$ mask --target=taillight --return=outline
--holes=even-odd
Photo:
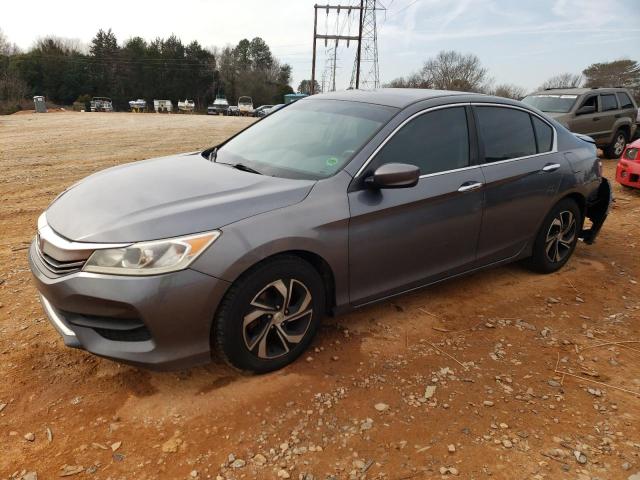
[[[623,158],[630,160],[639,160],[639,153],[640,149],[638,148],[627,148],[623,156]]]

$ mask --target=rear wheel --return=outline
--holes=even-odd
[[[526,263],[531,269],[541,273],[552,273],[563,267],[574,252],[582,226],[583,219],[580,209],[575,201],[571,199],[564,199],[554,206],[545,219],[534,241],[533,253]]]
[[[620,158],[626,146],[627,142],[627,136],[625,132],[619,129],[614,136],[613,142],[606,147],[604,149],[605,156],[609,158],[614,159]]]
[[[324,285],[319,275],[312,266],[300,258],[286,255],[274,258],[256,266],[237,280],[225,296],[215,320],[214,331],[214,346],[224,359],[234,367],[259,373],[269,372],[281,368],[295,360],[307,347],[314,336],[323,313],[325,302]]]

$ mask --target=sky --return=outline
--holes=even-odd
[[[640,61],[640,0],[380,0],[377,13],[379,70],[381,83],[418,71],[425,60],[443,50],[454,50],[477,55],[496,83],[511,83],[533,90],[550,76],[564,72],[579,73],[590,64],[628,58]],[[302,79],[311,77],[314,3],[357,4],[359,0],[182,0],[178,2],[163,0],[113,0],[99,3],[82,0],[3,0],[0,4],[0,27],[9,40],[26,50],[40,37],[51,35],[75,39],[88,44],[99,28],[112,29],[120,42],[137,35],[150,39],[176,34],[186,43],[196,40],[206,47],[235,44],[243,38],[263,37],[279,60],[292,66],[294,89]],[[342,41],[337,49],[336,89],[348,88],[357,47],[352,43],[348,48]],[[317,32],[335,34],[336,23],[343,34],[356,35],[355,11],[349,18],[343,10],[338,18],[333,14],[327,17],[324,10],[319,12]],[[320,81],[326,66],[324,42],[319,40],[316,78]]]

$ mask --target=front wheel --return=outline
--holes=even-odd
[[[528,266],[533,270],[542,273],[552,273],[563,267],[574,252],[582,226],[583,220],[581,210],[573,199],[564,199],[554,206],[545,219],[535,239],[532,255],[527,261]]]
[[[297,257],[286,255],[265,261],[241,276],[232,286],[222,302],[215,320],[214,331],[214,346],[223,358],[234,367],[259,373],[263,373],[279,369],[292,362],[307,348],[315,334],[324,311],[325,295],[323,283],[317,271],[307,262]]]
[[[627,142],[627,137],[624,131],[618,130],[615,135],[613,140],[611,144],[604,148],[604,153],[607,158],[616,159],[620,158],[626,146]]]

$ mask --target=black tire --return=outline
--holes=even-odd
[[[610,159],[618,159],[622,154],[627,144],[628,140],[626,132],[622,130],[618,130],[615,134],[612,142],[602,150],[606,157]]]
[[[260,263],[241,276],[230,288],[219,307],[214,323],[212,344],[214,348],[223,359],[233,367],[258,373],[264,373],[282,368],[295,360],[310,344],[316,332],[325,308],[325,291],[323,282],[317,271],[307,261],[292,255],[281,255]],[[289,304],[281,292],[283,284],[287,290]],[[310,310],[310,315],[303,315]]]
[[[545,219],[534,241],[532,256],[525,262],[529,268],[540,273],[552,273],[563,267],[574,252],[583,223],[582,213],[576,201],[568,198],[560,201],[553,207]]]

